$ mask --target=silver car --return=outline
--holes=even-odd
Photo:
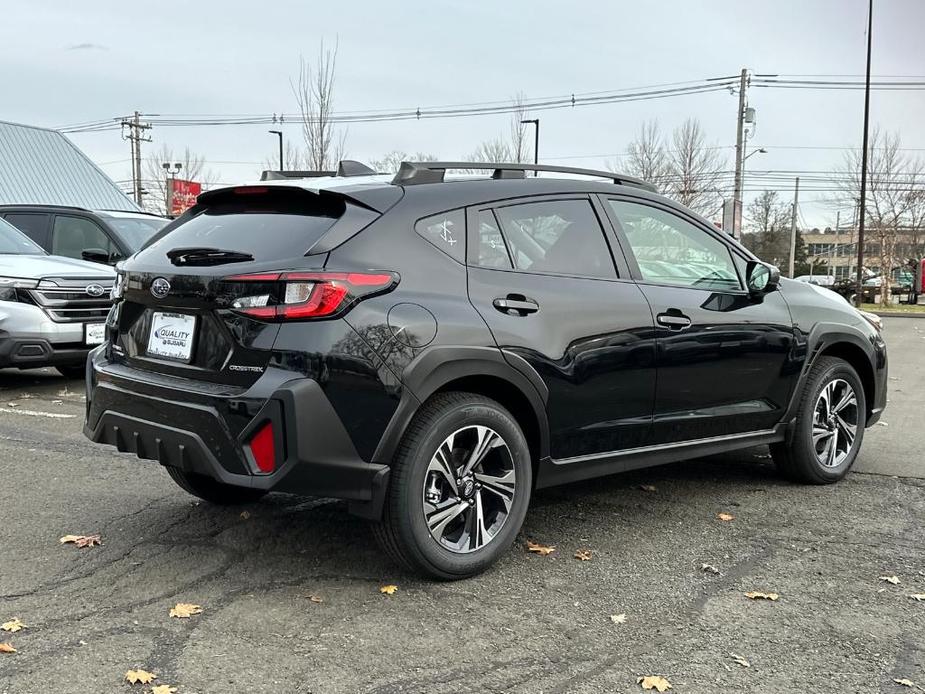
[[[9,223],[0,219],[0,367],[32,368],[54,366],[66,377],[82,377],[88,351],[105,340],[105,322],[111,303],[110,295],[115,276],[113,268],[96,263],[50,255]]]

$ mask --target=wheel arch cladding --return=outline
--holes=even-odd
[[[864,389],[866,416],[870,416],[875,402],[875,380],[873,366],[868,356],[861,347],[852,342],[839,340],[826,345],[819,351],[817,358],[823,356],[836,357],[850,364],[858,374]]]
[[[546,418],[545,399],[530,379],[507,362],[496,348],[476,347],[439,347],[426,350],[405,370],[402,379],[407,389],[373,457],[373,461],[389,463],[413,417],[424,403],[436,394],[453,391],[473,392],[493,399],[510,411],[521,427],[528,442],[534,462],[548,455],[548,423]]]

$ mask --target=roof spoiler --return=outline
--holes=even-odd
[[[374,169],[360,162],[353,160],[341,160],[338,164],[336,171],[326,170],[315,170],[311,171],[305,170],[278,171],[268,170],[263,171],[260,180],[264,181],[273,180],[298,179],[324,177],[347,177],[373,175],[377,173]]]
[[[472,169],[493,171],[492,178],[498,179],[526,178],[526,171],[563,173],[609,179],[615,184],[633,186],[652,192],[657,192],[655,186],[639,178],[615,172],[553,165],[516,163],[450,162],[406,162],[402,163],[392,182],[396,185],[413,185],[443,182],[447,170],[463,170]]]

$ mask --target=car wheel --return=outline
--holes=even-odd
[[[438,395],[426,404],[412,422],[393,460],[389,490],[382,521],[374,528],[378,541],[394,559],[411,569],[439,579],[454,580],[478,574],[495,562],[512,544],[522,524],[529,502],[532,486],[532,469],[528,445],[519,425],[510,413],[497,402],[474,394],[454,392]]]
[[[865,395],[861,381],[853,367],[841,359],[830,357],[820,357],[812,369],[803,390],[795,424],[789,442],[771,445],[772,458],[783,474],[794,481],[811,484],[829,484],[842,479],[853,465],[863,440],[866,411]]]
[[[237,505],[256,502],[266,494],[266,490],[256,489],[225,484],[206,476],[187,472],[171,466],[166,467],[170,476],[182,489],[195,496],[208,502],[218,505]]]
[[[82,364],[80,365],[64,365],[55,367],[58,372],[64,377],[68,379],[84,379],[86,374],[86,366]]]

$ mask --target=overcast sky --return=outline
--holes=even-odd
[[[629,88],[736,74],[742,68],[783,75],[863,75],[867,0],[692,0],[567,2],[542,0],[491,2],[344,0],[338,2],[211,0],[147,3],[58,0],[35,2],[5,0],[0,25],[1,119],[50,127],[123,115],[136,110],[154,114],[268,114],[298,110],[290,86],[301,54],[316,56],[320,41],[338,42],[336,111],[498,101],[520,92],[536,97]],[[643,120],[657,118],[666,132],[691,115],[700,119],[711,142],[726,149],[731,170],[737,101],[730,93],[716,93],[542,112],[541,162],[597,167],[619,159]],[[755,189],[763,171],[822,171],[842,163],[845,148],[860,146],[863,92],[750,89],[749,102],[758,112],[758,129],[749,147],[767,147],[770,153],[750,158],[747,188]],[[509,116],[497,115],[455,119],[350,125],[346,138],[349,157],[368,161],[394,149],[429,152],[450,159],[464,157],[482,141],[507,133]],[[189,148],[203,155],[221,183],[254,179],[277,145],[264,124],[232,127],[155,127],[151,147]],[[873,74],[925,76],[925,0],[875,0]],[[871,122],[901,133],[908,155],[925,157],[925,91],[874,91]],[[129,146],[116,131],[70,137],[116,180],[130,179]],[[806,223],[820,226],[834,222],[834,211],[820,202],[825,195],[806,184],[801,207]],[[287,139],[301,137],[297,124],[285,125]]]

